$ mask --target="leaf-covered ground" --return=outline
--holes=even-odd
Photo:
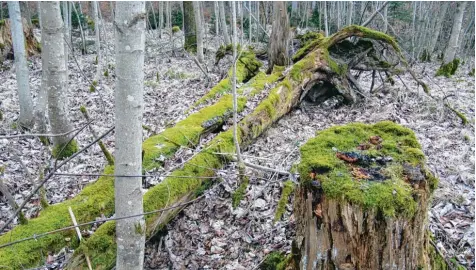
[[[426,95],[408,75],[401,75],[403,82],[397,78],[395,86],[388,85],[378,88],[381,83],[377,78],[376,85],[378,91],[368,99],[352,106],[335,107],[333,100],[317,106],[305,104],[283,118],[243,153],[246,161],[286,171],[299,160],[299,147],[318,131],[328,127],[356,121],[372,123],[382,120],[392,120],[414,130],[428,158],[427,164],[440,178],[440,187],[436,190],[429,215],[431,231],[435,234],[435,243],[447,257],[456,257],[459,262],[469,268],[474,270],[474,142],[474,116],[475,84],[474,77],[468,76],[469,66],[465,64],[453,78],[434,77],[438,64],[418,64],[415,68],[432,89],[432,95],[443,98],[469,118],[469,124],[464,126],[456,115]],[[278,175],[246,169],[250,182],[243,199],[236,209],[232,207],[232,193],[238,188],[235,163],[218,172],[223,180],[206,193],[206,197],[189,206],[167,226],[167,232],[147,243],[145,260],[148,269],[184,268],[189,269],[252,269],[262,261],[266,254],[274,250],[288,252],[293,235],[292,196],[290,196],[283,219],[273,224],[275,212],[285,178]],[[226,74],[230,62],[224,62],[214,68],[213,58],[219,39],[208,36],[206,46],[211,50],[206,57],[211,81],[207,83],[203,74],[189,57],[180,52],[173,56],[168,38],[157,39],[157,33],[148,33],[146,45],[144,123],[150,130],[144,129],[144,139],[186,117],[184,112],[212,86]],[[75,129],[87,123],[79,110],[80,105],[85,105],[94,121],[92,125],[99,135],[114,124],[114,64],[112,32],[106,30],[108,45],[102,49],[108,52],[109,76],[101,78],[98,91],[91,93],[88,88],[95,72],[94,54],[82,55],[75,53],[80,69],[73,59],[69,62],[69,114]],[[41,170],[53,164],[50,148],[43,146],[37,137],[16,139],[0,139],[0,165],[6,169],[1,176],[19,204],[30,191]],[[0,108],[4,118],[0,123],[0,134],[20,134],[15,122],[19,112],[14,67],[12,61],[3,63],[0,73]],[[95,181],[95,177],[82,176],[76,177],[56,176],[46,184],[49,203],[57,203],[75,195],[89,182]],[[101,173],[106,162],[98,146],[93,146],[59,171],[67,173]],[[36,57],[30,59],[30,86],[35,99],[39,91],[41,75],[41,60]],[[12,214],[12,210],[2,195],[0,201],[0,225]],[[86,128],[77,137],[80,148],[94,139]],[[26,206],[26,217],[35,217],[40,207],[36,200]],[[183,148],[171,161],[179,163],[192,153]],[[114,133],[103,139],[110,152],[114,150]],[[363,74],[360,81],[367,90],[371,83],[371,74]],[[245,113],[250,111],[258,100],[251,100]],[[179,47],[178,39],[175,48]]]

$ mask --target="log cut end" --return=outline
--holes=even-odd
[[[431,193],[436,188],[438,181],[425,166],[425,157],[413,131],[389,121],[385,121],[372,125],[354,123],[343,126],[337,126],[318,133],[316,137],[308,141],[301,149],[301,163],[299,167],[301,186],[296,193],[295,213],[297,225],[294,258],[300,269],[391,269],[428,269],[430,264],[428,253],[427,213]]]

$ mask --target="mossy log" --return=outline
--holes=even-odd
[[[310,140],[301,148],[300,178],[300,186],[295,195],[296,238],[293,244],[293,253],[290,267],[296,269],[435,269],[431,265],[434,260],[431,253],[427,228],[427,214],[431,194],[437,185],[437,180],[425,166],[425,157],[413,132],[409,129],[388,121],[371,125],[356,123],[334,127],[318,133],[316,137]]]
[[[9,242],[71,225],[68,209],[70,205],[76,214],[78,223],[90,221],[101,215],[110,216],[114,213],[114,177],[102,176],[94,183],[90,184],[73,199],[58,204],[52,205],[45,210],[41,211],[37,218],[30,220],[29,224],[17,226],[9,232],[0,237],[0,244],[5,244]],[[169,157],[182,147],[193,147],[199,144],[200,138],[208,133],[220,128],[232,115],[232,99],[230,94],[225,94],[214,104],[204,108],[160,133],[149,138],[143,142],[143,170],[148,171],[161,167],[165,158]],[[8,265],[14,268],[27,267],[32,267],[45,262],[45,251],[56,252],[65,246],[76,248],[78,243],[74,230],[64,232],[37,239],[36,241],[29,241],[17,244],[13,249],[5,248],[0,250],[0,265]],[[241,94],[238,104],[239,113],[244,109],[247,99],[261,92],[266,86],[275,83],[280,77],[283,70],[279,70],[269,76],[261,72],[252,78],[238,90]],[[107,166],[102,174],[113,174],[114,166]],[[172,185],[180,185],[185,180],[179,177],[176,182],[172,181]],[[188,191],[187,183],[181,187]],[[184,189],[179,189],[179,194]],[[248,72],[248,68],[242,70]],[[66,242],[68,238],[73,240]]]
[[[342,95],[349,102],[354,102],[356,98],[348,72],[348,65],[335,60],[329,52],[332,47],[350,37],[355,36],[381,41],[398,50],[396,43],[392,38],[382,33],[359,27],[350,26],[327,38],[323,38],[321,42],[290,68],[277,75],[260,75],[243,86],[240,107],[244,107],[246,100],[246,93],[258,93],[270,80],[279,81],[254,111],[239,122],[238,141],[243,148],[248,145],[281,117],[298,105],[311,89],[325,96]],[[215,170],[221,168],[232,158],[216,153],[234,153],[233,137],[230,130],[219,134],[199,153],[159,184],[151,188],[144,196],[144,211],[150,211],[176,205],[194,198],[211,184],[202,177],[215,177]],[[167,157],[182,145],[198,144],[201,132],[207,130],[201,125],[215,116],[227,114],[232,101],[229,95],[224,95],[216,108],[208,107],[180,122],[176,126],[146,140],[143,145],[144,151],[143,169],[149,170],[161,166],[160,155]],[[95,269],[107,269],[113,267],[115,259],[114,222],[106,222],[90,238],[83,241],[77,250],[71,267],[76,267],[82,264],[83,255],[88,253]],[[0,265],[33,266],[41,261],[41,249],[55,251],[66,245],[64,235],[41,238],[33,245],[27,242],[16,245],[15,249],[0,250]],[[36,224],[42,225],[35,228],[31,227],[18,226],[10,232],[0,237],[0,245],[19,238],[70,225],[69,216],[61,210],[57,214],[57,218],[42,219],[41,213]],[[87,221],[101,213],[107,216],[112,215],[114,208],[114,193],[110,192],[99,200],[100,206],[92,204],[87,218],[78,218],[78,222]],[[180,208],[147,217],[147,235],[151,236],[179,212]],[[108,189],[112,189],[113,177],[100,177],[109,184]],[[72,247],[77,247],[77,241],[71,231],[66,235],[73,238]],[[82,205],[79,203],[72,206],[74,211]],[[25,255],[18,257],[18,249]],[[93,194],[88,200],[95,200]],[[60,203],[57,209],[63,209]],[[37,254],[32,257],[25,254]],[[244,70],[249,70],[245,64]],[[53,205],[47,209],[54,209]]]
[[[13,52],[13,46],[10,27],[11,23],[9,19],[0,20],[0,64],[6,58],[13,58],[14,53]],[[26,49],[28,56],[35,55],[41,52],[41,45],[36,39],[33,33],[33,28],[30,26],[25,18],[22,18],[22,22],[25,40]]]

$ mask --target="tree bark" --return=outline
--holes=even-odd
[[[220,20],[222,32],[225,40],[225,43],[226,45],[231,44],[231,41],[229,36],[227,27],[226,22],[226,15],[223,1],[219,1],[218,4],[219,6]]]
[[[436,187],[437,181],[424,166],[423,152],[415,166],[401,161],[391,161],[387,164],[371,165],[385,180],[373,180],[371,176],[365,175],[367,165],[339,160],[338,154],[345,155],[345,153],[322,150],[321,146],[334,145],[347,140],[346,136],[352,136],[354,140],[371,140],[376,129],[381,133],[377,139],[383,139],[384,143],[404,137],[417,143],[413,132],[392,122],[381,122],[374,125],[359,126],[354,124],[335,127],[330,130],[325,130],[301,148],[301,164],[299,168],[301,186],[296,190],[294,213],[296,220],[296,239],[293,245],[293,257],[296,268],[309,270],[315,269],[430,269],[429,240],[427,229],[427,216],[431,193]],[[319,161],[312,161],[321,158],[326,160],[327,164],[333,164],[336,159],[336,168],[342,176],[338,179],[328,171],[319,171]],[[396,166],[402,166],[402,175],[397,178],[387,171]],[[400,152],[387,155],[401,155],[402,160],[413,159],[411,153]],[[345,132],[360,128],[364,131],[353,134]],[[394,133],[390,126],[398,128],[400,133]],[[356,197],[362,198],[362,203],[355,201]],[[362,137],[363,132],[368,132],[368,136]],[[364,157],[366,151],[358,151]],[[366,185],[365,190],[357,188]],[[379,142],[370,142],[370,146]],[[346,181],[345,188],[341,182]],[[376,201],[375,196],[381,196]],[[359,175],[356,171],[364,173]]]
[[[456,51],[457,53],[459,43],[458,42],[459,37],[462,26],[463,16],[464,16],[464,12],[467,2],[457,2],[457,9],[454,18],[451,34],[444,55],[443,64],[447,64],[455,59]]]
[[[10,27],[12,39],[14,55],[16,76],[18,91],[20,109],[19,124],[23,127],[29,129],[33,127],[34,122],[33,107],[33,103],[29,85],[29,74],[25,48],[25,42],[19,3],[18,1],[8,2],[8,9],[11,22],[11,27]]]
[[[96,67],[96,71],[93,84],[94,84],[94,82],[98,83],[101,76],[101,72],[102,68],[101,69],[102,62],[102,58],[100,42],[100,24],[98,6],[98,2],[93,1],[95,2],[91,2],[93,7],[93,12],[94,20],[95,26],[94,24],[95,35],[96,57],[96,62],[97,66]]]
[[[73,129],[68,117],[68,100],[66,92],[67,90],[67,71],[65,63],[64,40],[64,34],[62,30],[64,26],[61,17],[59,2],[41,2],[41,13],[43,26],[42,37],[43,46],[42,51],[42,57],[44,66],[42,67],[44,74],[46,90],[48,94],[48,111],[51,128],[52,133],[57,134],[65,133]],[[77,145],[75,140],[70,141],[72,134],[61,136],[57,136],[53,137],[54,148],[53,155],[58,158],[68,157],[77,151]]]
[[[143,74],[145,39],[145,2],[117,2],[116,21],[119,24],[116,29],[116,69],[117,79],[115,95],[116,120],[115,125],[116,142],[115,157],[115,167],[114,174],[119,175],[140,175],[142,171],[142,132],[143,98],[143,88],[144,72]],[[125,219],[116,221],[117,249],[116,269],[143,269],[143,265],[145,242],[145,223],[144,216]],[[117,217],[134,215],[143,213],[142,188],[142,177],[115,177],[115,211]],[[127,22],[136,22],[131,24]]]
[[[200,2],[194,0],[193,5],[194,12],[196,33],[197,53],[197,58],[200,63],[203,63],[204,59],[203,50],[203,25],[201,21],[200,10]]]
[[[279,1],[275,1],[273,4],[273,18],[272,31],[270,39],[268,52],[269,66],[267,73],[269,74],[273,69],[274,65],[282,66],[286,66],[290,63],[287,47],[288,49],[289,37],[289,21],[285,4],[285,2]]]
[[[183,23],[184,27],[183,27],[185,38],[184,49],[191,52],[195,52],[197,47],[196,20],[194,14],[194,10],[193,3],[190,1],[183,1],[183,7],[184,11],[183,15],[184,21]],[[200,18],[197,19],[200,20]]]
[[[215,35],[218,36],[219,34],[219,22],[220,18],[218,8],[218,2],[213,2],[214,7],[215,23]]]
[[[159,3],[159,24],[158,28],[159,32],[159,38],[162,38],[162,32],[164,19],[164,9],[163,5],[164,3],[165,2],[161,1]]]
[[[325,36],[329,36],[329,32],[328,17],[327,6],[327,2],[325,1],[323,2],[324,16],[324,22],[325,32]]]

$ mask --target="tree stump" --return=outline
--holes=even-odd
[[[289,266],[301,269],[435,269],[431,267],[433,259],[429,255],[429,235],[427,231],[427,213],[431,194],[437,185],[437,180],[425,166],[425,157],[413,132],[409,129],[388,121],[384,121],[373,125],[355,123],[344,126],[337,126],[321,132],[301,148],[302,161],[299,167],[301,184],[295,195],[296,238],[293,244],[293,252]]]

